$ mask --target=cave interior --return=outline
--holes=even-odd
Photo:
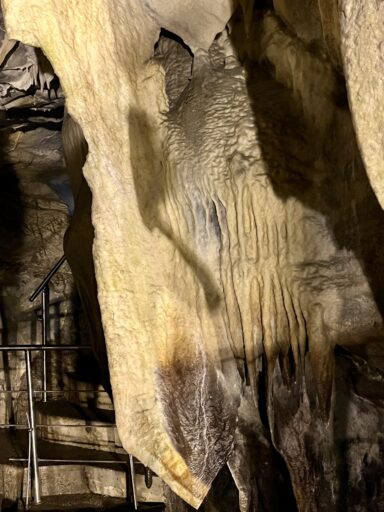
[[[31,413],[26,357],[23,351],[0,350],[0,510],[165,510],[169,512],[382,512],[384,508],[384,170],[383,6],[374,0],[76,0],[0,0],[0,348],[48,343],[51,347],[78,346],[80,350],[31,351],[33,392]],[[34,467],[26,468],[32,439],[31,414],[35,417],[39,465],[37,491]],[[29,297],[61,258],[61,264],[35,302]]]

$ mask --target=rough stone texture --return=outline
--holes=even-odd
[[[162,194],[161,139],[161,112],[167,110],[163,87],[163,73],[158,65],[146,62],[153,50],[160,28],[141,2],[131,3],[129,7],[117,2],[79,2],[75,12],[69,3],[41,2],[3,2],[10,37],[22,38],[29,44],[41,45],[58,74],[67,97],[69,111],[81,125],[89,146],[89,153],[84,172],[93,194],[93,222],[95,226],[94,254],[99,297],[107,345],[117,422],[124,447],[149,465],[179,493],[193,504],[198,505],[208,490],[210,484],[232,448],[236,412],[231,394],[239,379],[224,378],[222,365],[225,361],[226,373],[233,373],[233,359],[225,332],[225,324],[216,305],[218,289],[211,287],[211,278],[203,263],[190,258],[191,250],[179,244],[169,226]],[[90,34],[85,31],[84,19],[96,21],[103,29],[104,37],[92,38],[92,55],[87,50]],[[111,49],[118,38],[120,49],[115,53],[107,75],[103,62],[111,62]],[[75,78],[66,62],[76,63],[79,75]],[[167,396],[179,389],[177,399],[170,403]],[[195,426],[198,421],[201,425],[200,436],[196,439]],[[104,127],[96,134],[91,128],[96,124]],[[92,83],[92,87],[79,88],[79,83]],[[135,384],[127,385],[127,374]],[[191,290],[191,296],[184,296],[185,289]],[[145,208],[150,199],[152,208]],[[100,111],[94,105],[104,105]],[[120,149],[111,152],[112,146]]]
[[[94,499],[94,495],[99,495],[120,498],[127,498],[127,471],[123,467],[108,468],[90,464],[76,465],[66,464],[68,465],[48,466],[41,467],[41,493],[43,497],[43,503],[47,502],[47,497],[57,496],[57,506],[64,505],[69,498],[77,494],[83,494],[85,504],[89,507]],[[140,503],[152,502],[156,502],[160,503],[164,500],[163,495],[161,482],[158,478],[154,478],[152,489],[148,489],[145,484],[143,475],[136,475],[135,483],[136,487],[137,497]],[[23,491],[21,495],[26,496],[27,488],[27,475],[25,470],[23,477]],[[66,494],[66,500],[62,498]]]
[[[349,98],[357,136],[368,175],[374,190],[381,205],[384,206],[384,197],[382,172],[381,168],[384,155],[383,128],[384,118],[383,95],[383,52],[384,30],[382,21],[383,13],[383,3],[372,0],[367,1],[333,0],[319,0],[319,5],[321,12],[324,36],[333,61],[344,73],[347,85]]]
[[[343,73],[343,59],[341,45],[340,20],[339,3],[332,0],[318,0],[319,8],[321,15],[322,26],[324,39],[330,59],[337,70],[341,73]]]
[[[382,22],[384,11],[383,3],[372,0],[352,2],[344,0],[339,3],[339,17],[341,38],[341,52],[343,56],[344,70],[357,134],[366,168],[374,190],[382,206],[384,207],[384,181],[382,175],[382,165],[384,154],[383,128],[384,124],[384,89],[383,84],[384,62],[383,56],[384,46],[384,26]]]
[[[123,446],[159,474],[176,494],[197,508],[215,483],[200,510],[234,510],[221,487],[227,488],[228,467],[237,486],[240,512],[263,510],[367,510],[383,509],[382,470],[382,390],[374,390],[382,381],[383,287],[383,214],[367,177],[357,143],[380,201],[381,108],[375,84],[380,85],[378,54],[367,39],[367,26],[373,25],[376,46],[381,36],[373,4],[319,2],[319,16],[312,10],[309,22],[294,2],[274,2],[281,20],[271,11],[257,11],[245,21],[238,12],[229,25],[212,43],[214,32],[222,29],[225,10],[210,18],[203,5],[179,1],[171,11],[167,2],[78,1],[74,11],[70,1],[56,0],[3,0],[9,35],[43,48],[60,78],[68,100],[68,110],[81,127],[90,149],[83,173],[93,194],[92,219],[95,230],[93,254],[119,433]],[[194,57],[176,38],[161,36],[154,52],[161,26],[173,31],[194,49]],[[213,24],[186,35],[185,23],[192,27],[204,14]],[[320,17],[327,53],[310,43],[320,38]],[[169,510],[189,510],[172,495]],[[345,69],[352,114],[349,109],[341,64]],[[364,57],[365,44],[369,46],[363,74],[357,67]],[[349,349],[333,357],[336,345]],[[365,105],[372,115],[363,120]],[[259,469],[263,462],[271,473]],[[377,80],[372,86],[369,71]]]
[[[208,3],[203,0],[186,0],[182,2],[170,2],[162,0],[147,0],[143,2],[145,11],[153,18],[153,25],[164,28],[182,38],[185,43],[190,47],[192,51],[203,50],[207,51],[216,35],[223,30],[232,14],[236,5],[238,4],[237,0],[213,0]]]
[[[282,18],[282,19],[291,30],[297,34],[297,36],[307,43],[316,43],[322,45],[323,43],[323,31],[318,0],[275,0],[273,2],[276,14]]]
[[[308,343],[312,360],[306,363],[316,375],[306,377],[320,395],[320,407],[328,408],[332,386],[334,344],[352,345],[382,334],[379,306],[383,287],[374,268],[381,265],[382,234],[373,242],[370,225],[376,225],[379,233],[383,216],[365,175],[354,138],[350,115],[343,101],[343,88],[329,63],[311,54],[301,42],[292,37],[274,17],[266,16],[257,31],[260,41],[249,50],[252,58],[273,64],[275,79],[261,67],[248,64],[248,84],[240,67],[214,68],[208,63],[187,82],[180,99],[172,98],[168,115],[169,129],[167,144],[174,171],[168,179],[177,205],[194,205],[197,197],[205,206],[211,197],[215,205],[220,242],[217,257],[210,266],[218,269],[217,281],[222,283],[231,330],[233,350],[240,360],[247,360],[250,381],[259,373],[251,351],[258,351],[258,333],[269,362],[270,389],[274,398],[268,409],[274,444],[286,459],[300,510],[314,510],[329,507],[337,493],[337,465],[332,438],[333,433],[323,418],[315,412],[316,390],[312,390],[311,399],[297,373],[298,388],[293,387],[280,399],[281,374],[273,374],[275,358],[291,351],[296,368],[290,366],[289,357],[281,360],[284,382],[302,365]],[[255,483],[256,469],[246,462],[246,476],[237,471],[241,464],[234,468],[234,477],[242,494],[242,510],[248,510],[252,503],[266,501],[251,496],[267,486]],[[214,217],[205,213],[209,221],[196,221],[201,214],[196,208],[187,232],[198,250],[200,241],[207,261],[214,236],[209,234]],[[161,62],[178,43],[160,42],[158,49]],[[322,463],[306,445],[310,439],[321,446]],[[180,81],[168,62],[166,79]],[[192,171],[194,195],[188,190]],[[175,65],[179,66],[179,50],[175,49]],[[271,494],[268,502],[279,511],[279,504],[272,505]],[[231,96],[231,109],[224,108]],[[299,406],[288,400],[293,400],[307,405]],[[236,333],[244,335],[236,343]],[[262,48],[257,56],[254,48]],[[168,83],[167,90],[175,91]]]
[[[0,95],[1,123],[4,123],[4,112],[17,108],[32,108],[27,120],[24,116],[23,126],[30,126],[33,115],[45,114],[63,105],[63,95],[58,80],[53,71],[52,67],[40,49],[25,45],[17,41],[9,39],[5,31],[2,10],[0,9]],[[58,122],[57,116],[52,115],[51,122]]]
[[[99,409],[98,410],[91,406],[81,409],[79,407],[64,400],[56,400],[43,404],[38,404],[36,410],[36,420],[39,425],[45,425],[40,434],[40,438],[44,440],[69,445],[106,451],[112,453],[126,453],[122,447],[114,423],[114,415],[111,411]],[[65,425],[73,425],[69,430]],[[100,428],[93,428],[97,425]]]

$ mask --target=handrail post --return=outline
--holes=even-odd
[[[31,369],[31,354],[29,350],[25,351],[26,368],[28,399],[28,406],[30,422],[30,431],[29,442],[31,447],[32,465],[32,485],[35,503],[41,503],[40,484],[39,466],[37,448],[37,440],[34,409],[33,394],[32,367]]]
[[[136,511],[138,510],[137,494],[136,487],[135,476],[135,472],[133,456],[129,453],[129,470],[131,487],[132,497],[132,501],[135,512]]]
[[[49,341],[50,335],[50,326],[49,309],[50,297],[49,288],[49,284],[46,284],[42,291],[42,345],[46,346]],[[46,351],[43,351],[43,400],[45,403],[47,400],[47,355]]]

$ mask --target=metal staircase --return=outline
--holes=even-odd
[[[70,352],[82,353],[91,351],[89,345],[55,345],[50,343],[49,323],[50,307],[49,284],[52,278],[65,262],[64,255],[50,271],[30,298],[31,302],[41,295],[42,344],[0,346],[0,352],[24,352],[26,376],[26,390],[3,390],[7,393],[26,393],[28,400],[27,420],[25,424],[7,423],[0,425],[0,464],[8,463],[24,465],[23,504],[25,509],[42,510],[165,510],[161,501],[162,489],[160,480],[124,450],[119,439],[115,423],[113,405],[106,392],[89,371],[85,375],[78,372],[65,373],[62,389],[48,389],[48,374],[47,355],[51,353],[62,354]],[[42,370],[41,387],[36,389],[32,371],[33,359],[41,356]]]

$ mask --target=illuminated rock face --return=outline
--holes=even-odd
[[[150,466],[170,484],[174,490],[195,506],[201,502],[218,470],[228,457],[233,443],[237,407],[232,396],[239,383],[216,297],[211,297],[191,264],[170,238],[171,232],[165,234],[160,231],[158,224],[170,230],[164,196],[155,203],[164,179],[161,146],[164,131],[161,115],[167,106],[163,86],[163,73],[159,65],[146,63],[152,53],[160,28],[141,2],[132,3],[128,11],[124,3],[84,2],[78,3],[75,11],[71,2],[40,2],[3,4],[9,36],[42,47],[59,76],[67,97],[68,110],[82,127],[89,146],[89,153],[84,172],[93,194],[93,221],[95,229],[94,255],[100,303],[106,339],[118,427],[125,447]],[[171,393],[174,399],[167,404],[161,398]],[[195,437],[196,424],[200,424],[201,438]],[[235,376],[224,377],[222,361],[226,372]]]
[[[285,460],[300,511],[328,509],[340,494],[335,438],[373,436],[384,415],[380,412],[364,425],[355,421],[364,407],[356,396],[345,419],[332,402],[335,344],[354,348],[382,336],[381,303],[383,278],[374,270],[382,265],[383,215],[368,182],[358,149],[340,72],[345,48],[352,53],[345,65],[359,141],[375,191],[380,189],[368,131],[364,128],[355,85],[365,77],[348,72],[360,58],[360,46],[352,52],[345,37],[336,35],[337,23],[325,15],[327,1],[322,1],[306,27],[302,13],[276,0],[276,11],[297,37],[271,12],[257,11],[244,22],[239,12],[232,21],[230,35],[225,27],[235,7],[230,1],[204,2],[81,1],[59,0],[2,0],[9,37],[43,48],[61,82],[70,114],[80,124],[90,151],[83,171],[93,195],[92,219],[95,230],[93,254],[119,433],[125,448],[151,467],[185,501],[198,508],[220,469],[227,463],[239,490],[241,511],[256,510],[265,489],[255,457],[273,466],[272,443]],[[174,39],[159,34],[162,27],[182,38],[195,56]],[[267,389],[265,411],[261,412],[259,375]],[[354,448],[357,469],[363,464],[364,448]],[[350,432],[341,425],[344,420],[355,425]],[[381,106],[373,117],[379,120]]]

